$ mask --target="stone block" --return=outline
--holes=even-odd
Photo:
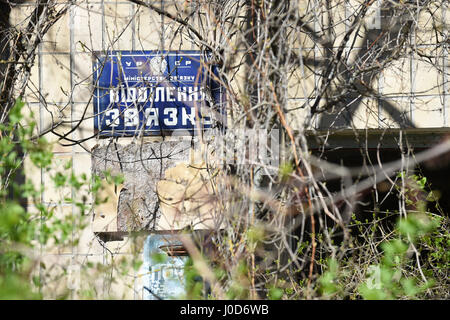
[[[92,156],[92,166],[93,174],[104,177],[103,171],[109,170],[112,175],[123,174],[125,181],[117,197],[117,209],[111,206],[110,210],[118,210],[112,213],[117,215],[117,231],[127,231],[143,229],[151,230],[156,228],[157,222],[161,215],[156,187],[157,182],[163,178],[164,171],[173,166],[175,161],[187,161],[190,148],[190,141],[179,142],[173,141],[167,141],[165,142],[158,142],[140,145],[140,144],[121,145],[119,146],[113,144],[93,149]]]

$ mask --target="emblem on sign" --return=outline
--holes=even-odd
[[[160,75],[164,74],[164,73],[167,68],[167,61],[160,56],[155,57],[151,58],[150,63],[150,67],[154,75]]]

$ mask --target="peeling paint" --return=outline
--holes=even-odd
[[[139,144],[95,146],[92,151],[92,173],[101,177],[104,171],[108,170],[113,174],[121,173],[124,177],[124,183],[104,207],[96,208],[96,214],[103,212],[108,212],[108,220],[116,214],[116,231],[111,223],[106,230],[104,225],[99,222],[94,231],[106,231],[110,232],[179,230],[189,227],[196,229],[209,229],[217,225],[215,216],[213,188],[207,171],[203,163],[189,164],[189,162],[200,158],[191,147],[191,141],[186,139],[180,139],[176,141],[156,141]],[[102,192],[109,192],[109,187]]]

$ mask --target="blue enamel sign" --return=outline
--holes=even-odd
[[[154,234],[147,237],[144,246],[144,253],[142,269],[144,286],[143,298],[146,300],[171,299],[179,299],[185,297],[185,280],[184,269],[188,256],[168,256],[161,248],[165,246],[176,245],[183,245],[175,235],[165,234],[167,235],[158,234]]]
[[[202,130],[210,128],[219,123],[223,124],[224,115],[223,102],[223,91],[219,83],[217,75],[217,65],[212,64],[209,54],[199,51],[117,51],[102,55],[97,55],[93,66],[94,70],[94,129],[101,136],[133,136],[140,135],[193,134],[197,129]]]

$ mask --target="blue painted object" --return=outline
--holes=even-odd
[[[202,130],[211,128],[216,121],[223,122],[225,112],[223,107],[224,95],[223,89],[217,80],[218,67],[210,62],[210,55],[200,51],[116,51],[103,55],[97,55],[93,65],[94,77],[94,129],[101,136],[168,135],[166,134],[182,135],[195,134],[196,128]]]
[[[147,237],[144,246],[144,250],[143,269],[146,274],[144,281],[145,290],[143,296],[144,300],[175,299],[183,298],[185,291],[184,266],[189,256],[169,256],[159,247],[170,246],[174,247],[183,245],[175,235],[170,235],[154,234]]]

